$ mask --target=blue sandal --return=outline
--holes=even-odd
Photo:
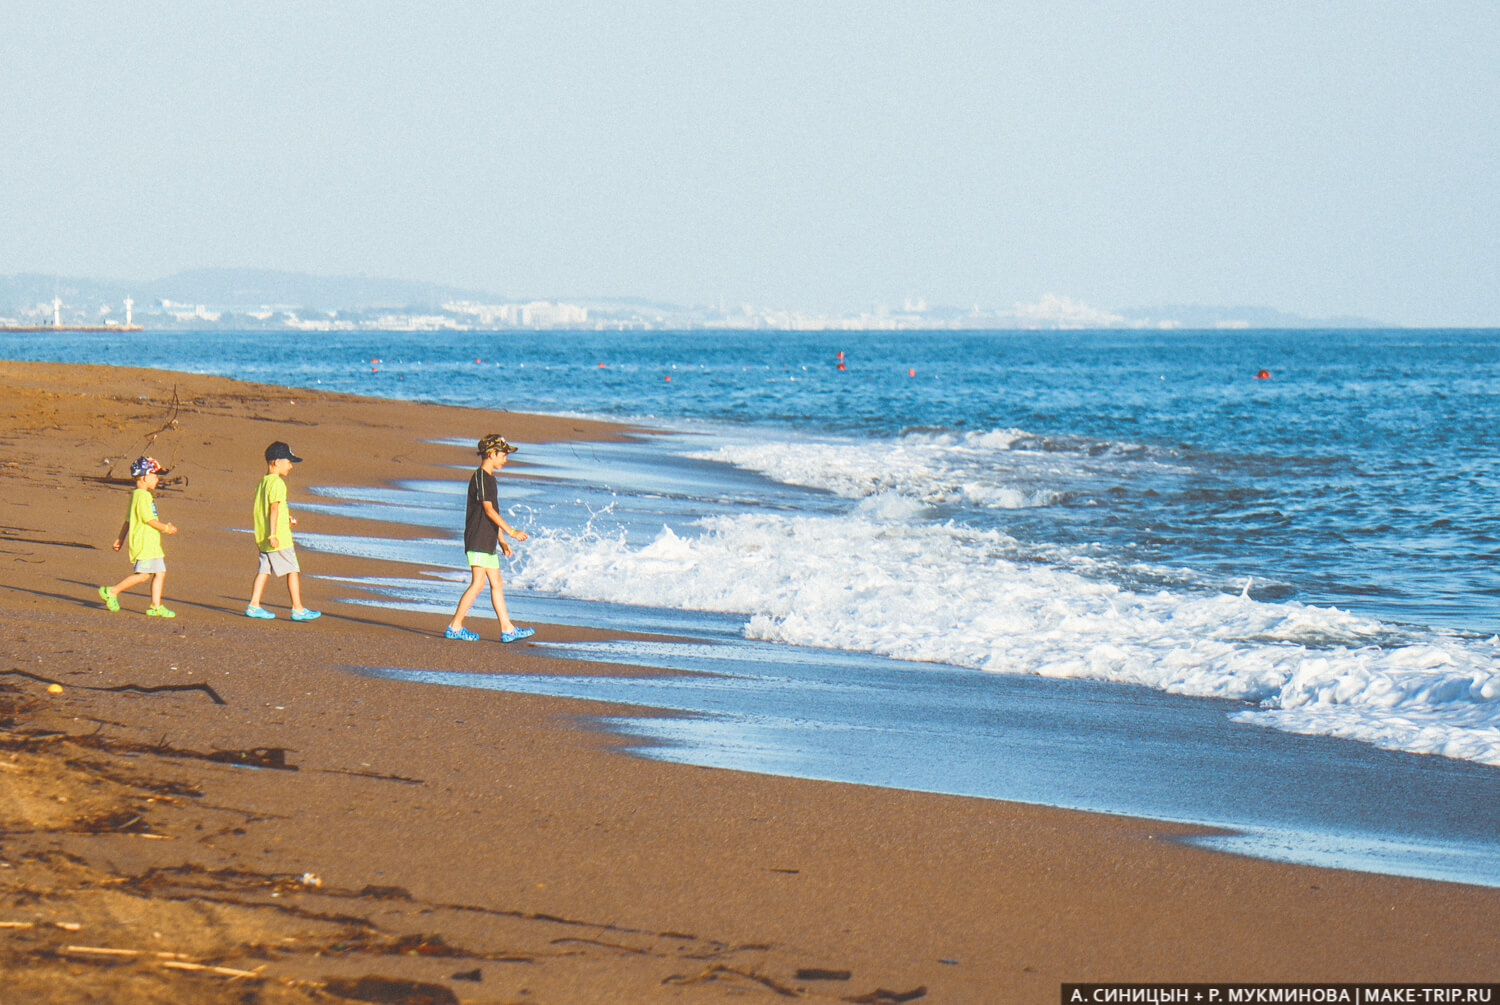
[[[514,642],[528,638],[535,634],[535,629],[527,627],[525,628],[517,628],[510,632],[503,632],[500,637],[501,643],[509,643]]]

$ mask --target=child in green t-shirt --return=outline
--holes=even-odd
[[[258,568],[245,614],[251,618],[274,619],[276,614],[261,607],[263,591],[270,576],[286,578],[291,605],[290,620],[299,622],[312,621],[321,616],[321,612],[303,608],[300,590],[300,568],[293,543],[291,527],[295,522],[288,510],[285,478],[302,459],[294,454],[287,443],[276,440],[266,450],[267,473],[258,484],[252,508],[252,517],[258,552]]]
[[[178,533],[175,525],[158,519],[153,493],[158,484],[160,465],[153,457],[141,457],[132,463],[130,470],[136,481],[126,518],[112,547],[117,552],[126,544],[128,557],[134,564],[132,573],[113,587],[100,586],[98,592],[110,612],[121,610],[117,594],[147,581],[151,581],[151,603],[145,613],[151,616],[174,618],[176,613],[162,604],[165,569],[162,535]]]

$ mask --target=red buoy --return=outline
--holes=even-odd
[[[1269,379],[1271,375],[1267,369],[1260,369],[1256,375],[1256,379]]]

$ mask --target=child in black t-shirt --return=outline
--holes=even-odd
[[[472,641],[479,639],[478,634],[463,627],[463,621],[487,577],[489,582],[492,604],[500,623],[502,642],[509,643],[533,636],[534,628],[517,628],[508,616],[496,550],[497,546],[509,558],[513,551],[501,532],[518,541],[526,541],[529,535],[511,527],[498,512],[495,472],[504,466],[510,454],[517,449],[498,434],[488,434],[478,441],[477,453],[483,460],[469,481],[466,509],[464,543],[472,578],[457,606],[456,612],[445,633],[445,638]]]

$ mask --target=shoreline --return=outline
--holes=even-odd
[[[612,674],[611,666],[572,664],[495,642],[443,646],[432,616],[329,602],[319,575],[368,575],[379,563],[308,552],[303,589],[326,616],[314,625],[252,624],[239,613],[253,568],[232,525],[248,503],[265,441],[285,439],[306,459],[291,482],[293,512],[310,484],[373,485],[411,475],[450,479],[468,451],[426,440],[498,431],[524,442],[618,436],[630,430],[598,423],[246,384],[215,377],[101,367],[0,363],[6,413],[4,649],[15,719],[0,755],[25,765],[0,780],[43,779],[18,822],[5,820],[0,883],[52,890],[33,906],[0,910],[0,920],[34,926],[0,930],[0,971],[66,1001],[88,980],[117,980],[114,1000],[145,1000],[167,980],[211,990],[234,978],[143,963],[108,969],[67,954],[66,945],[176,952],[204,965],[258,972],[259,991],[296,994],[315,983],[372,975],[444,985],[462,1000],[638,1000],[663,995],[709,1000],[788,987],[831,999],[922,987],[933,1000],[1054,1001],[1061,982],[1093,980],[1476,980],[1492,974],[1500,891],[1248,860],[1154,839],[1191,828],[1008,803],[745,774],[619,756],[620,739],[571,724],[607,705],[353,678],[343,667],[373,652],[404,665],[477,672]],[[113,616],[88,599],[92,583],[118,578],[125,561],[108,551],[124,495],[89,482],[162,424],[177,394],[176,424],[147,449],[188,479],[158,494],[160,513],[184,529],[167,543],[169,623],[141,617],[139,591]],[[110,789],[118,826],[90,834],[44,793],[75,782],[78,794]],[[237,767],[190,754],[274,751],[297,771]],[[539,625],[547,640],[616,637],[621,633]],[[353,519],[306,515],[298,529],[347,533]],[[808,968],[850,972],[847,982],[797,981]],[[193,691],[93,691],[125,686],[195,686]],[[187,903],[213,921],[175,925]],[[122,923],[118,896],[149,922]],[[60,696],[18,670],[62,684]],[[43,926],[86,917],[79,931]],[[451,979],[479,968],[481,982]]]

